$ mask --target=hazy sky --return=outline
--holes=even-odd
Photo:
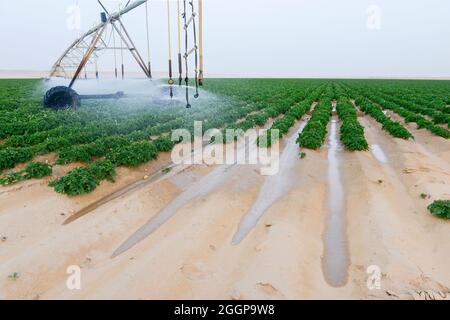
[[[236,0],[204,0],[204,38],[205,70],[207,74],[244,76],[337,77],[450,77],[450,1],[446,0]],[[95,0],[0,0],[0,70],[47,70],[70,43],[84,30],[99,22],[100,8]],[[161,0],[150,0],[152,58],[155,70],[167,70],[167,31],[166,2]],[[125,21],[142,52],[146,56],[144,10],[138,10],[126,17]],[[76,3],[80,4],[81,30],[70,30],[66,24],[72,16],[67,12]],[[113,69],[110,56],[100,65],[101,69]],[[105,4],[114,11],[120,1],[104,0]],[[173,19],[173,48],[176,52],[176,21]],[[132,62],[127,60],[127,69],[139,70]],[[172,9],[176,10],[176,1],[171,1]]]

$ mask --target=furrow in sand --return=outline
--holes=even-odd
[[[266,177],[256,200],[250,209],[245,215],[241,221],[236,232],[233,237],[232,242],[233,245],[238,245],[256,225],[261,217],[269,208],[289,191],[295,183],[292,178],[292,171],[299,158],[298,155],[299,149],[296,140],[298,136],[302,131],[306,125],[306,122],[302,122],[299,129],[287,139],[285,147],[280,157],[279,166],[279,172],[273,175]]]
[[[377,145],[384,154],[386,159],[381,159],[372,153],[346,154],[343,171],[344,185],[348,192],[346,207],[348,224],[349,250],[351,257],[349,276],[355,283],[359,282],[360,286],[355,288],[355,295],[390,299],[394,297],[410,299],[416,290],[443,288],[449,285],[445,267],[450,261],[443,252],[449,248],[443,241],[446,236],[446,225],[429,214],[426,207],[430,200],[422,200],[419,193],[426,192],[433,198],[442,197],[445,192],[445,169],[437,157],[428,157],[428,152],[416,141],[407,141],[392,138],[385,133],[378,124],[369,119],[361,119],[366,129],[366,137],[371,146]],[[379,270],[381,290],[371,288],[369,280],[378,278],[374,270]],[[414,171],[419,165],[422,170]],[[410,172],[407,168],[415,169]]]
[[[326,281],[331,285],[335,287],[341,287],[346,284],[348,277],[347,271],[350,263],[348,250],[346,228],[345,205],[345,197],[344,188],[341,178],[341,156],[342,148],[339,141],[338,126],[336,116],[331,121],[329,140],[328,157],[328,214],[323,238],[324,242],[323,270]]]

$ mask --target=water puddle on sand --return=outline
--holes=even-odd
[[[388,160],[383,150],[379,145],[375,144],[373,144],[372,146],[371,144],[371,149],[372,153],[379,162],[384,163],[388,163]]]
[[[231,164],[227,165],[221,165],[195,183],[191,185],[177,197],[166,207],[152,218],[124,242],[119,248],[115,250],[111,257],[113,258],[126,251],[153,233],[173,216],[175,215],[178,210],[191,201],[207,195],[223,184],[226,176],[232,168],[236,166],[236,164]],[[239,146],[239,147],[236,151],[236,158],[239,164],[239,159],[244,159],[248,154],[250,145],[256,144],[256,136],[247,143]]]
[[[337,130],[337,120],[333,119],[331,123],[331,130],[329,138],[328,163],[329,163],[328,177],[329,183],[328,192],[329,196],[328,207],[328,214],[326,223],[326,227],[324,235],[324,246],[323,269],[325,278],[328,283],[335,287],[340,287],[345,285],[347,281],[347,272],[349,265],[348,249],[346,239],[346,230],[344,212],[344,192],[339,169],[340,163],[338,154],[342,149],[339,144]]]
[[[144,239],[155,231],[168,220],[182,207],[192,200],[200,197],[205,196],[219,186],[223,181],[224,174],[233,165],[225,165],[216,168],[210,173],[191,186],[187,190],[183,192],[166,207],[146,223],[121,245],[111,256],[115,257],[126,251]]]
[[[302,123],[298,131],[288,138],[286,145],[280,157],[279,172],[275,175],[266,177],[265,181],[256,199],[251,208],[241,221],[237,231],[233,237],[232,242],[233,246],[239,244],[256,225],[259,220],[268,209],[278,200],[288,192],[295,182],[291,174],[292,170],[299,158],[299,148],[296,142],[298,135],[303,129],[307,123]]]

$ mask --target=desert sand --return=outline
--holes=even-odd
[[[329,140],[319,151],[303,150],[307,156],[301,160],[291,146],[303,121],[299,122],[282,141],[281,152],[290,152],[280,173],[288,177],[288,184],[260,175],[257,165],[176,166],[168,173],[160,174],[162,168],[170,164],[170,155],[136,169],[119,169],[116,183],[105,182],[91,195],[74,198],[59,195],[47,186],[48,180],[29,181],[0,189],[0,252],[0,299],[316,299],[450,299],[450,222],[435,218],[425,208],[434,199],[450,199],[450,142],[408,125],[416,140],[405,141],[388,136],[372,118],[361,118],[369,144],[385,156],[370,151],[353,153],[340,149],[337,153],[342,189],[343,209],[341,219],[345,239],[343,256],[337,258],[347,266],[341,284],[337,286],[330,282],[326,273],[326,256],[337,244],[329,243],[326,251],[326,234],[329,223],[329,200],[333,192],[329,179]],[[260,193],[270,193],[271,183],[274,193],[278,187],[288,188],[268,208],[239,244],[233,244],[232,240],[244,216],[262,197]],[[113,253],[139,229],[172,204],[173,209],[154,231],[129,249],[114,257]],[[81,290],[69,290],[66,285],[67,268],[72,265],[81,266]],[[380,273],[380,288],[368,288],[369,266],[378,266]],[[68,167],[56,167],[54,177],[67,171]],[[420,193],[428,194],[430,199],[421,199]],[[117,197],[101,200],[116,192]],[[17,278],[7,277],[16,271]],[[82,212],[88,206],[95,209]],[[203,190],[192,190],[204,185]]]

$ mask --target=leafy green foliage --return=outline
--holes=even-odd
[[[19,279],[20,278],[20,274],[17,272],[13,272],[8,275],[8,279],[12,280],[14,281]]]
[[[16,164],[25,162],[29,161],[33,158],[33,154],[31,148],[7,148],[0,151],[0,171],[6,169],[10,168],[14,168]]]
[[[82,168],[77,168],[69,172],[67,175],[55,180],[51,181],[49,184],[56,192],[65,194],[71,196],[75,196],[84,194],[92,192],[99,185],[99,181],[97,180],[95,175],[86,167],[80,167]]]
[[[338,115],[342,122],[340,130],[340,138],[342,143],[348,150],[353,151],[359,151],[368,150],[368,144],[365,138],[364,133],[364,128],[357,120],[357,113],[355,107],[351,103],[347,97],[341,97],[338,102],[336,108]]]
[[[31,178],[40,178],[51,175],[52,173],[52,168],[49,164],[40,162],[33,162],[28,164],[25,170],[26,175]]]
[[[369,115],[382,125],[382,129],[386,131],[393,136],[397,138],[405,139],[405,140],[409,139],[413,137],[411,133],[401,124],[398,122],[394,121],[386,115],[385,115],[380,107],[372,103],[368,100],[359,96],[356,100],[356,103],[360,108],[363,112]]]
[[[174,143],[167,138],[173,129],[184,128],[193,133],[193,121],[203,121],[203,131],[213,128],[224,130],[230,128],[240,130],[241,134],[254,127],[261,127],[273,119],[272,129],[278,129],[282,138],[308,110],[313,101],[320,101],[298,142],[305,147],[320,148],[327,134],[326,128],[330,118],[331,100],[344,96],[355,99],[359,108],[382,124],[383,129],[396,137],[407,139],[413,137],[404,126],[383,113],[383,109],[388,109],[402,117],[407,122],[412,122],[438,136],[449,138],[449,132],[444,126],[450,124],[450,84],[445,81],[310,80],[306,79],[208,79],[203,88],[214,94],[216,98],[196,101],[191,110],[187,110],[181,105],[175,104],[156,109],[150,102],[96,101],[87,101],[75,112],[71,110],[54,111],[42,107],[42,86],[39,80],[0,80],[0,171],[13,168],[22,163],[28,163],[35,156],[54,152],[58,154],[57,164],[65,165],[74,162],[84,162],[84,167],[67,175],[67,183],[60,184],[60,190],[73,194],[82,194],[94,189],[103,180],[113,178],[117,166],[136,166],[156,158],[158,153],[170,151]],[[342,121],[341,138],[348,149],[361,150],[364,146],[364,129],[354,121]],[[30,174],[20,171],[0,175],[0,183],[6,184],[28,178]],[[354,117],[354,109],[350,115],[341,115],[346,118]],[[267,137],[272,142],[270,130]],[[77,182],[77,175],[84,178]],[[226,141],[233,141],[236,136]]]
[[[426,129],[432,133],[436,135],[446,139],[450,138],[450,131],[447,129],[434,124],[434,123],[423,116],[412,111],[404,107],[405,103],[408,105],[407,102],[403,102],[402,105],[391,101],[386,100],[377,96],[373,96],[372,99],[381,105],[383,108],[391,110],[405,118],[405,122],[413,122],[417,124],[418,129]]]
[[[116,173],[116,168],[109,160],[99,160],[86,167],[77,168],[71,171],[65,176],[50,182],[49,186],[54,188],[56,192],[65,194],[71,196],[77,196],[92,192],[100,184],[102,180],[106,180],[114,182],[114,177]]]
[[[56,164],[66,164],[74,162],[88,162],[92,161],[94,151],[92,146],[88,145],[78,145],[62,149],[59,153],[59,157]]]
[[[174,143],[169,136],[162,136],[153,141],[153,143],[158,151],[161,152],[167,152],[172,150],[174,146]]]
[[[17,182],[22,181],[26,179],[24,174],[21,172],[12,172],[14,173],[9,173],[0,175],[0,185],[4,186],[13,184]]]
[[[423,95],[429,95],[427,86],[437,86],[438,83],[433,82],[403,82],[387,81],[381,82],[375,81],[369,82],[365,81],[351,82],[351,93],[358,92],[360,96],[365,96],[360,98],[369,100],[369,103],[374,103],[380,108],[390,110],[404,118],[405,122],[413,122],[417,124],[418,129],[426,129],[435,135],[442,137],[446,139],[450,138],[450,131],[447,129],[436,124],[450,124],[450,117],[448,108],[444,101],[449,97],[441,95],[439,98],[433,95],[428,99],[418,96],[416,92],[412,93],[406,85],[416,86],[420,83],[427,89],[421,88]],[[385,125],[383,122],[383,127],[390,131],[389,124]],[[378,114],[378,120],[381,124],[382,117]],[[401,132],[402,137],[406,137],[406,132]],[[389,87],[385,86],[389,83]],[[361,106],[362,110],[365,107]]]
[[[332,107],[331,100],[329,97],[323,97],[318,103],[314,110],[311,118],[308,123],[300,134],[297,140],[301,147],[312,149],[319,149],[322,145],[324,141],[327,134],[327,125],[330,120]]]
[[[450,200],[437,200],[428,206],[428,209],[432,214],[442,218],[450,219]]]
[[[45,163],[37,162],[32,162],[27,165],[25,169],[18,172],[14,172],[5,174],[0,174],[0,185],[10,185],[20,181],[27,180],[35,178],[35,179],[39,179],[43,177],[48,176],[52,174],[52,168],[49,164]]]
[[[359,151],[368,150],[368,144],[365,138],[364,133],[364,127],[356,121],[352,122],[347,121],[343,123],[340,130],[341,134],[340,138],[343,144],[348,150],[353,151]]]
[[[113,150],[109,155],[108,153],[107,159],[117,166],[135,167],[140,165],[151,160],[156,159],[158,154],[158,150],[155,145],[148,141],[143,141],[141,142],[136,142],[129,145],[123,146]]]
[[[428,194],[422,193],[420,195],[421,199],[426,199],[430,197]]]
[[[294,125],[296,121],[302,118],[311,108],[312,103],[319,98],[323,89],[321,85],[320,87],[313,90],[303,101],[292,106],[286,113],[274,122],[270,129],[258,138],[257,142],[258,146],[265,147],[270,147],[272,143],[279,139],[288,133],[289,129]],[[278,134],[274,136],[273,135],[274,132],[278,132]]]
[[[401,124],[398,122],[390,120],[383,122],[382,129],[385,130],[395,137],[407,140],[408,139],[413,138],[412,134]]]
[[[98,160],[89,166],[88,168],[91,173],[95,178],[98,181],[107,180],[111,182],[114,182],[114,177],[116,174],[116,168],[110,161],[106,160]]]

